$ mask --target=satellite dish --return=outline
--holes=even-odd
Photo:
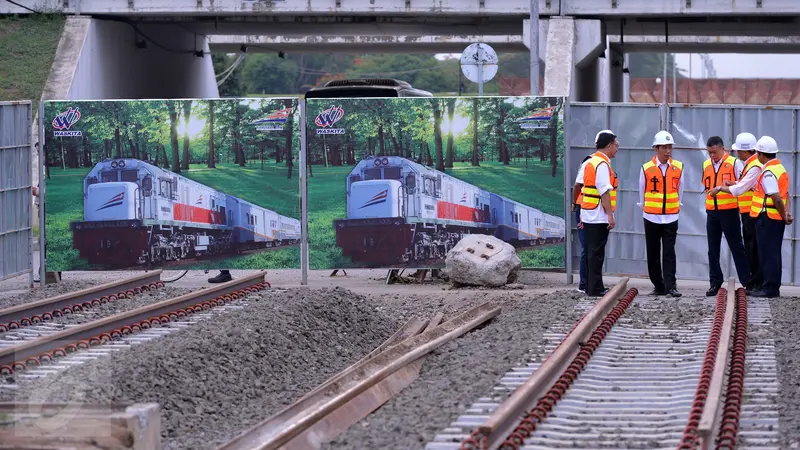
[[[491,46],[483,43],[475,43],[469,45],[463,52],[460,58],[462,72],[467,79],[480,85],[491,80],[496,75],[498,68],[498,58],[496,53]]]

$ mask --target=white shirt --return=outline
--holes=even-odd
[[[589,159],[588,159],[582,163],[579,169],[578,173],[576,177],[575,184],[583,184],[584,175],[584,171],[586,164],[591,160]]]
[[[646,184],[644,170],[640,170],[639,183],[639,203],[636,205],[643,209],[643,217],[648,221],[659,224],[665,224],[672,223],[678,220],[680,214],[652,214],[644,212],[643,203],[644,205],[644,196]],[[682,171],[679,182],[679,203],[682,207],[682,200],[684,188],[684,177]],[[659,163],[658,166],[664,176],[670,165],[669,160],[665,163]]]
[[[761,166],[755,165],[750,169],[744,177],[740,181],[733,185],[729,186],[730,193],[737,197],[741,195],[755,186],[762,171]]]
[[[744,163],[738,158],[734,157],[735,159],[734,169],[735,171],[735,176],[737,180],[740,179],[744,168]],[[715,172],[718,171],[721,164],[726,158],[721,158],[717,163],[712,160],[712,164]],[[727,155],[730,156],[732,155]]]
[[[608,224],[608,215],[602,205],[602,198],[601,201],[596,208],[589,210],[582,208],[580,214],[581,222],[585,223],[600,224]],[[613,189],[610,180],[610,176],[609,165],[607,164],[601,164],[597,167],[596,180],[597,189],[601,197],[605,193]],[[583,181],[583,170],[586,164],[583,164],[579,172],[581,184]]]

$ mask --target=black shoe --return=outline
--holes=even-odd
[[[708,297],[712,297],[717,295],[718,292],[721,287],[721,285],[717,285],[719,286],[711,286],[711,288],[706,292],[706,296]]]
[[[215,277],[207,279],[209,283],[222,283],[232,281],[232,277],[229,272],[222,272]]]
[[[601,297],[608,293],[611,290],[607,288],[604,288],[603,290],[596,293],[588,294],[589,297]]]
[[[673,297],[678,298],[676,297],[681,297],[682,295],[676,288],[672,288],[668,290],[667,291],[667,295]]]
[[[758,298],[773,298],[781,296],[778,294],[769,294],[761,289],[756,289],[758,290],[753,290],[749,293],[746,295]]]
[[[662,290],[654,289],[647,295],[654,296],[662,296],[667,294],[667,292],[666,290]]]

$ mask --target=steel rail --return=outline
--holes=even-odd
[[[482,448],[494,450],[500,447],[514,430],[523,416],[535,406],[539,399],[563,373],[580,351],[581,347],[622,297],[625,293],[629,278],[624,277],[594,305],[536,371],[504,401],[478,429],[477,432],[483,442]]]
[[[69,309],[71,313],[76,307],[86,308],[127,296],[132,296],[147,288],[163,287],[163,283],[160,278],[162,271],[156,270],[128,278],[107,283],[29,303],[18,305],[0,310],[0,332],[45,321],[64,312],[64,309]]]
[[[719,343],[717,350],[707,396],[705,400],[697,430],[700,440],[700,448],[706,450],[713,447],[716,440],[721,418],[723,390],[728,373],[727,369],[731,348],[736,306],[735,279],[731,277],[728,282],[725,313]]]
[[[258,273],[247,276],[209,288],[203,289],[160,302],[100,319],[14,346],[0,349],[0,368],[8,367],[37,356],[57,349],[65,344],[91,338],[95,338],[99,335],[107,334],[138,322],[151,322],[155,321],[162,323],[170,321],[169,314],[187,307],[193,307],[221,297],[224,297],[252,286],[264,283],[266,272],[262,271]],[[205,305],[210,308],[212,304]]]
[[[329,385],[337,390],[323,398],[277,428],[268,420],[256,425],[222,446],[218,450],[257,450],[279,449],[339,408],[404,367],[417,361],[438,347],[460,336],[486,322],[500,313],[500,307],[488,302],[469,310],[450,320],[407,339],[389,348],[367,361],[349,376],[343,378],[337,383]]]
[[[382,406],[394,396],[410,385],[418,378],[423,365],[426,359],[427,354],[406,365],[343,404],[321,419],[304,430],[281,448],[281,450],[306,450],[310,448],[319,448],[322,443],[329,442]],[[424,329],[416,330],[418,334],[433,329],[439,325],[444,315],[440,311],[424,325]],[[329,387],[329,392],[319,394],[321,398],[332,397],[343,384],[337,383],[340,387],[333,385]]]

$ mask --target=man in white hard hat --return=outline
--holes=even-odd
[[[793,223],[789,190],[790,182],[788,173],[777,158],[778,146],[775,140],[769,136],[762,136],[756,144],[757,157],[762,164],[762,170],[755,187],[751,205],[750,217],[756,218],[756,229],[760,261],[763,272],[763,279],[762,288],[752,291],[749,295],[756,297],[779,297],[782,277],[782,248],[785,226]]]
[[[581,246],[581,250],[578,292],[586,293],[587,274],[585,234],[583,224],[581,221],[580,216],[582,197],[581,193],[583,185],[584,169],[588,160],[591,159],[591,155],[584,158],[580,165],[573,189],[573,205],[572,210],[574,214],[577,232]]]
[[[744,246],[748,259],[751,276],[747,288],[748,292],[762,288],[763,277],[759,258],[756,234],[756,219],[749,216],[754,188],[762,171],[762,165],[757,156],[755,148],[757,143],[754,135],[747,132],[737,134],[736,141],[731,148],[737,152],[738,159],[743,161],[744,167],[740,181],[734,184],[730,182],[716,187],[709,192],[712,197],[716,197],[719,192],[723,192],[736,195],[742,224],[742,231]]]
[[[706,143],[709,157],[703,164],[702,182],[706,196],[705,200],[706,218],[706,231],[708,246],[709,273],[710,289],[706,292],[706,296],[715,296],[724,281],[722,270],[720,264],[720,253],[722,236],[724,235],[731,253],[739,280],[743,286],[747,287],[750,279],[750,269],[742,238],[742,233],[737,198],[729,193],[716,192],[715,196],[711,196],[712,189],[717,186],[738,182],[741,178],[744,165],[742,161],[728,153],[725,149],[722,138],[718,136],[711,136]]]
[[[582,199],[580,217],[584,228],[587,258],[587,279],[586,294],[595,297],[604,295],[609,290],[603,285],[602,271],[605,255],[605,249],[610,230],[615,227],[614,213],[616,206],[618,179],[611,166],[610,159],[614,158],[619,148],[619,143],[614,133],[609,130],[602,130],[596,135],[595,146],[597,150],[584,165],[583,184],[581,195]]]
[[[660,131],[654,136],[653,146],[655,153],[652,159],[644,163],[639,178],[639,204],[643,209],[643,216],[649,277],[654,287],[650,295],[665,295],[679,298],[682,294],[676,288],[676,256],[675,247],[678,228],[678,222],[683,190],[683,164],[671,157],[674,140],[668,131]],[[661,250],[663,245],[663,272]]]

